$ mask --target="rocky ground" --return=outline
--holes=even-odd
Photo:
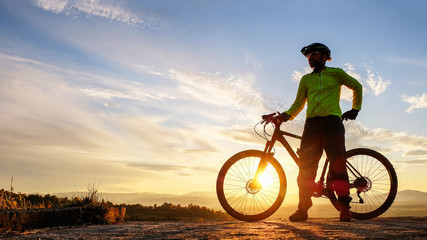
[[[237,221],[219,222],[202,222],[198,223],[190,222],[126,222],[122,224],[114,225],[98,225],[78,227],[47,228],[20,233],[14,232],[7,232],[0,234],[0,237],[7,239],[427,239],[427,217],[392,217],[388,218],[378,218],[364,221],[354,220],[348,223],[341,222],[336,218],[315,218],[303,223],[294,223],[286,220],[264,221],[249,223]]]

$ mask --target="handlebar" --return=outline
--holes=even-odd
[[[266,115],[262,115],[262,119],[264,120],[260,123],[265,124],[273,123],[276,127],[281,125],[281,123],[288,121],[290,117],[288,114],[288,116],[280,114],[281,113],[278,112],[274,113]]]

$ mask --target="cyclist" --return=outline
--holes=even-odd
[[[362,85],[355,79],[339,68],[326,67],[326,61],[331,60],[331,51],[326,45],[319,43],[313,43],[301,49],[302,54],[307,57],[309,65],[313,69],[312,73],[307,74],[302,77],[300,82],[295,101],[291,107],[277,117],[277,121],[285,121],[294,119],[304,107],[307,101],[306,123],[305,122],[300,149],[299,174],[297,180],[299,191],[299,202],[297,211],[289,217],[290,221],[306,221],[308,218],[308,210],[312,205],[311,199],[316,186],[314,181],[316,176],[319,161],[324,149],[330,160],[330,177],[332,181],[332,187],[338,197],[338,201],[341,207],[340,216],[341,221],[351,221],[350,203],[351,199],[349,189],[349,180],[346,168],[344,128],[342,120],[354,120],[357,116],[362,104]],[[341,88],[342,84],[353,90],[353,96],[352,109],[342,114],[339,104]]]

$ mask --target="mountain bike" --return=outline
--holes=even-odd
[[[227,213],[238,220],[247,221],[259,221],[272,215],[281,205],[285,197],[287,186],[286,175],[281,165],[274,156],[274,145],[278,140],[287,151],[297,165],[299,161],[298,150],[296,153],[284,136],[300,139],[302,137],[280,129],[281,122],[273,122],[274,115],[270,115],[265,119],[254,126],[255,133],[267,140],[264,151],[254,150],[247,150],[238,153],[229,158],[221,168],[217,178],[216,189],[218,198],[221,205]],[[349,176],[351,203],[350,202],[352,218],[361,220],[374,218],[384,213],[391,205],[395,198],[398,186],[396,173],[392,165],[387,158],[375,150],[364,148],[356,148],[346,152],[347,164],[347,171]],[[313,193],[313,197],[327,197],[336,209],[340,210],[337,196],[332,189],[328,172],[329,160],[327,156],[320,177],[316,184],[316,189]],[[267,135],[266,126],[272,124],[274,129],[273,135]],[[263,135],[259,134],[256,129],[259,124],[263,125]]]

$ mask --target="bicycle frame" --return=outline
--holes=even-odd
[[[274,153],[272,153],[273,148],[276,141],[279,141],[287,151],[298,166],[299,162],[298,149],[296,153],[288,142],[284,136],[292,137],[300,140],[303,138],[301,136],[284,131],[280,130],[280,123],[274,123],[274,132],[270,140],[267,141],[264,151],[265,157],[261,159],[256,172],[253,183],[250,188],[256,189],[260,189],[263,187],[258,180],[266,168],[269,157],[273,157]],[[349,163],[347,161],[347,167],[348,171],[360,180],[358,182],[350,183],[350,188],[358,188],[357,193],[359,198],[359,202],[363,203],[364,200],[361,198],[360,193],[366,188],[366,184],[364,179],[357,169]],[[314,192],[314,197],[320,197],[324,195],[328,197],[327,193],[324,191],[325,187],[324,182],[326,173],[329,163],[329,158],[326,158],[319,180],[316,184],[317,189],[315,193]]]

